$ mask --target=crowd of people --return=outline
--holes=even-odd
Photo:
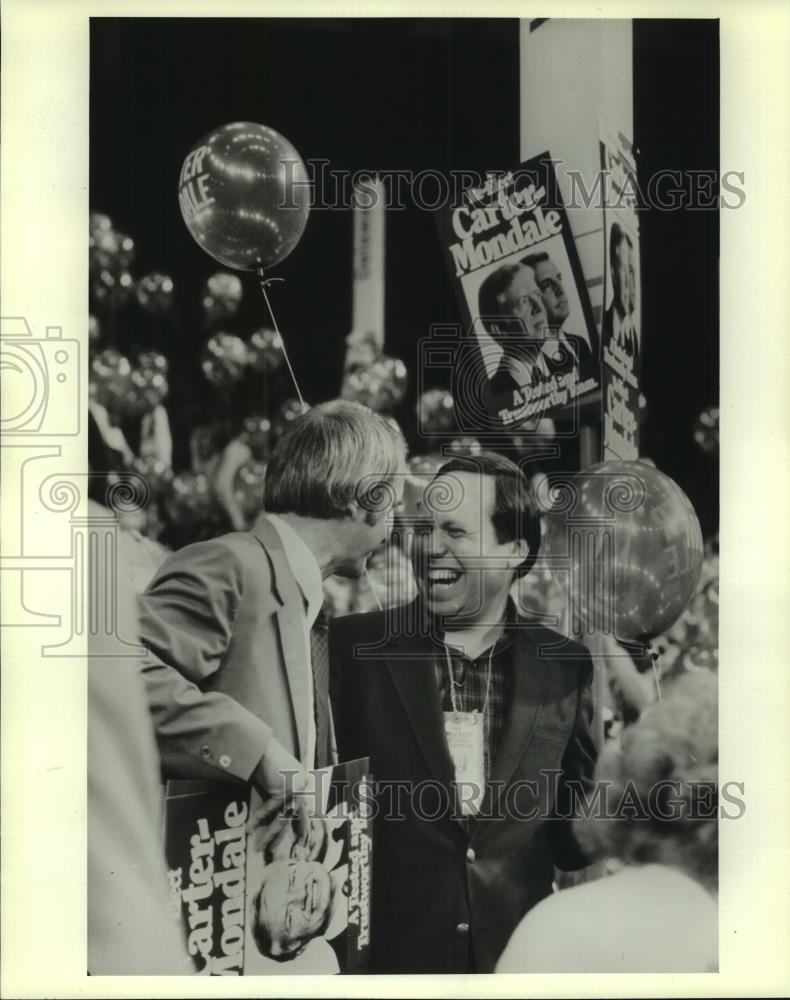
[[[395,422],[354,402],[337,399],[293,416],[268,454],[260,507],[249,522],[169,552],[146,539],[142,523],[127,524],[120,573],[128,633],[137,635],[145,652],[140,662],[97,660],[91,665],[89,935],[91,972],[189,972],[190,959],[170,916],[156,809],[157,777],[238,782],[252,788],[269,809],[300,820],[256,841],[269,875],[256,895],[256,926],[263,927],[270,892],[313,901],[298,934],[274,924],[257,932],[256,942],[274,959],[297,951],[325,928],[327,909],[318,904],[335,895],[318,856],[327,837],[323,818],[305,813],[312,770],[340,761],[368,757],[376,789],[370,973],[715,969],[716,813],[649,808],[655,782],[670,783],[686,803],[690,782],[716,783],[715,677],[689,664],[683,677],[656,685],[653,669],[578,643],[535,619],[549,604],[540,557],[541,521],[531,485],[518,465],[501,455],[472,448],[418,474]],[[593,662],[614,671],[616,724],[603,754],[593,735],[593,674]],[[94,424],[92,471],[113,469],[110,442]],[[606,812],[578,823],[600,786],[614,790]],[[648,805],[645,817],[622,807],[627,792]],[[558,873],[596,872],[605,860],[621,866],[603,878]],[[673,921],[673,934],[657,947],[657,919]],[[95,475],[94,503],[102,504],[105,476]],[[709,573],[700,592],[710,602],[714,576]],[[640,906],[644,921],[628,918]]]

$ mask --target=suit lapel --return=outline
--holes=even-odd
[[[422,614],[418,611],[414,617],[420,624],[413,634],[399,636],[390,640],[387,658],[387,667],[410,724],[415,738],[430,773],[454,794],[454,771],[444,733],[444,720],[435,678],[434,649]]]
[[[532,629],[525,628],[520,621],[515,633],[512,666],[511,694],[504,731],[498,753],[492,767],[491,782],[500,782],[499,787],[505,787],[532,740],[542,704],[545,697],[549,674],[549,665],[546,656],[539,657],[537,645]],[[491,797],[491,785],[488,786],[487,799]]]
[[[306,750],[308,741],[308,728],[309,680],[307,672],[309,653],[305,637],[304,608],[304,598],[288,563],[279,534],[265,516],[260,516],[251,530],[268,555],[272,573],[272,591],[280,605],[275,615],[297,732],[297,755],[300,759]]]

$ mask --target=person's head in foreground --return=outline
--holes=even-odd
[[[425,491],[423,502],[426,520],[416,534],[413,552],[414,569],[418,590],[429,611],[443,620],[448,627],[461,627],[479,624],[494,625],[501,619],[514,578],[529,571],[536,558],[540,542],[540,520],[526,477],[514,462],[497,454],[484,452],[479,455],[452,459],[443,465]]]
[[[618,863],[614,872],[550,895],[527,913],[516,929],[496,967],[497,972],[541,973],[684,972],[718,971],[717,850],[717,678],[709,672],[690,674],[665,689],[663,700],[644,710],[638,721],[622,731],[621,746],[605,749],[596,768],[596,791],[606,793],[589,817],[577,821],[576,828],[582,847]]]
[[[253,900],[252,913],[252,933],[258,950],[265,956],[281,962],[289,961],[298,956],[312,939],[325,933],[331,919],[333,889],[329,874],[322,864],[316,861],[303,861],[299,860],[271,864],[265,868],[261,886]]]
[[[707,671],[686,675],[664,690],[663,699],[644,710],[637,722],[623,730],[619,747],[604,750],[596,768],[596,782],[604,783],[609,811],[621,804],[613,819],[590,818],[579,823],[578,834],[597,853],[631,866],[653,863],[679,869],[712,891],[716,891],[718,866],[717,785],[718,776],[717,677]]]
[[[395,508],[402,495],[406,448],[401,432],[384,417],[357,403],[343,400],[335,400],[314,407],[296,418],[278,440],[269,458],[264,488],[264,508],[267,513],[295,517],[319,526],[326,521],[322,531],[323,541],[332,548],[331,572],[349,576],[360,576],[370,553],[389,540]]]

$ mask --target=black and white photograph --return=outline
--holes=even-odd
[[[12,718],[15,739],[45,755],[23,779],[65,824],[49,839],[80,851],[82,868],[59,867],[56,848],[34,849],[41,881],[61,876],[75,906],[51,889],[70,946],[71,989],[211,991],[215,977],[238,976],[240,996],[331,992],[387,989],[516,991],[567,996],[604,989],[727,995],[732,958],[759,929],[743,908],[745,879],[785,886],[779,847],[750,848],[756,822],[779,844],[749,753],[782,713],[780,662],[762,644],[763,616],[783,617],[772,572],[782,544],[766,549],[762,591],[738,553],[751,531],[779,530],[780,508],[749,509],[755,472],[728,456],[728,444],[761,460],[721,362],[747,282],[733,279],[730,235],[765,194],[730,149],[732,24],[719,14],[545,17],[472,11],[321,16],[197,5],[179,10],[105,6],[80,19],[84,52],[59,50],[81,96],[80,167],[62,190],[51,159],[21,143],[53,229],[20,230],[16,172],[3,181],[19,249],[5,259],[2,303],[3,665],[41,663],[40,682],[13,674],[2,708],[39,704],[37,739],[24,711]],[[28,309],[32,245],[40,247],[40,288],[66,286],[74,309]],[[782,923],[770,904],[759,988],[772,996],[786,960],[773,952]],[[57,114],[76,98],[65,89],[32,114],[31,127],[70,147]],[[28,923],[6,919],[7,946],[22,967]],[[41,993],[25,992],[16,973],[8,996],[63,995],[41,962]],[[779,421],[763,410],[759,446],[777,429],[772,463],[780,465]],[[42,59],[56,32],[33,14]],[[79,742],[76,763],[56,755],[65,733]],[[23,868],[3,861],[15,901]],[[63,219],[53,216],[53,191],[62,191]]]

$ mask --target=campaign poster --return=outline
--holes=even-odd
[[[372,820],[366,808],[372,797],[367,758],[316,771],[314,805],[307,820],[298,810],[276,807],[274,814],[248,786],[229,782],[171,781],[166,784],[164,802],[164,840],[173,918],[182,921],[188,949],[198,975],[236,975],[331,974],[365,971],[369,955],[372,854]]]
[[[639,456],[640,353],[641,347],[640,270],[636,170],[632,144],[621,134],[610,135],[602,122],[600,146],[604,191],[604,252],[605,256],[603,313],[601,326],[602,428],[602,460],[636,460]]]
[[[446,259],[466,324],[465,351],[461,352],[454,371],[453,394],[458,412],[478,414],[480,427],[463,420],[464,430],[535,427],[541,419],[557,416],[599,389],[597,332],[581,268],[549,153],[545,153],[502,175],[490,175],[484,185],[467,187],[458,203],[439,219]]]

